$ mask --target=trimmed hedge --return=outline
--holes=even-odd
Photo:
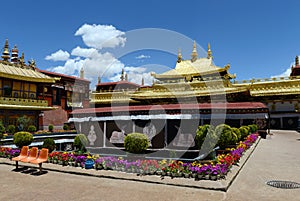
[[[88,143],[88,141],[87,137],[83,134],[77,134],[75,138],[74,137],[74,141],[73,145],[77,148],[77,150],[81,151],[85,151],[86,150],[85,148]]]
[[[10,134],[14,134],[16,130],[16,126],[14,125],[8,125],[7,128],[7,133]]]
[[[24,147],[22,146],[27,146],[31,144],[32,143],[34,139],[33,140],[33,136],[32,134],[28,132],[21,131],[16,133],[15,133],[13,137],[13,141],[16,146],[20,148]]]
[[[238,141],[237,135],[234,132],[232,128],[228,125],[224,124],[221,124],[217,126],[215,130],[216,134],[219,138],[218,145],[223,149],[228,145],[235,145]]]
[[[195,143],[198,149],[202,149],[201,148],[204,142],[205,141],[214,145],[215,145],[216,141],[217,141],[217,137],[214,130],[214,127],[211,125],[206,124],[202,126],[199,126],[196,132],[195,141]]]
[[[54,149],[55,151],[56,144],[55,146],[55,142],[52,138],[48,138],[44,140],[43,143],[42,148],[47,148],[49,151],[50,154]]]
[[[149,146],[149,141],[147,135],[140,133],[132,133],[130,134],[129,134],[125,137],[124,142],[125,150],[129,152],[129,153],[133,153],[137,154],[144,153],[147,149]]]

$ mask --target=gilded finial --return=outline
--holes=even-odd
[[[191,59],[192,62],[196,61],[198,57],[196,46],[196,41],[194,41],[192,54],[191,55],[192,58]]]
[[[101,82],[101,78],[99,74],[98,79],[98,84],[102,83]]]
[[[128,81],[128,74],[126,72],[125,77],[125,81]]]
[[[10,58],[9,48],[8,39],[6,39],[4,47],[4,50],[2,56],[3,61],[7,61],[8,62]]]
[[[208,59],[212,58],[212,53],[210,45],[210,43],[208,43],[207,57]]]
[[[178,56],[177,63],[180,63],[182,60],[182,56],[180,48],[178,51]]]
[[[299,64],[299,58],[300,57],[296,56],[295,61],[295,66],[298,66]]]

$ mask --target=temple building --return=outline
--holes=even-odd
[[[89,108],[89,89],[90,81],[84,78],[84,71],[82,67],[80,74],[80,77],[70,76],[62,74],[39,69],[38,71],[50,77],[57,77],[61,78],[54,83],[49,86],[44,88],[44,93],[40,93],[39,97],[48,101],[48,105],[55,108],[55,110],[44,111],[40,117],[40,125],[44,126],[40,128],[48,130],[48,125],[51,124],[58,129],[62,129],[63,124],[67,123],[71,113],[73,109]]]
[[[13,125],[17,126],[17,119],[20,117],[25,115],[32,120],[31,124],[35,125],[38,129],[39,123],[39,115],[44,111],[54,110],[55,108],[49,105],[47,100],[39,98],[40,93],[43,97],[45,87],[49,87],[60,79],[57,77],[50,77],[38,71],[33,60],[28,63],[30,64],[25,64],[24,57],[24,52],[20,58],[16,45],[11,51],[11,56],[10,53],[8,40],[6,40],[0,63],[0,118],[4,126]]]
[[[234,74],[229,73],[230,65],[228,64],[223,67],[217,66],[213,63],[213,59],[212,52],[209,44],[206,58],[198,58],[196,43],[194,45],[190,60],[183,60],[180,50],[175,68],[161,74],[151,74],[156,79],[152,86],[139,86],[124,79],[124,70],[118,82],[101,83],[100,78],[96,87],[96,91],[92,92],[91,103],[95,103],[94,107],[74,110],[69,121],[74,122],[79,132],[86,134],[90,143],[89,150],[102,150],[102,149],[122,145],[125,135],[132,132],[138,132],[146,134],[148,137],[152,148],[185,147],[194,147],[194,136],[199,125],[208,124],[218,125],[221,123],[226,123],[237,128],[242,125],[257,124],[260,129],[266,129],[268,125],[269,113],[268,107],[262,103],[258,94],[261,86],[255,82],[245,83],[247,82],[237,83],[231,80],[235,78]]]
[[[295,58],[295,66],[292,66],[290,77],[285,77],[245,80],[239,81],[235,80],[236,75],[229,73],[230,65],[228,64],[223,67],[216,66],[213,62],[212,50],[208,43],[207,56],[203,58],[198,58],[196,43],[194,43],[190,60],[184,60],[179,49],[178,57],[175,68],[160,74],[153,73],[152,76],[156,79],[152,86],[139,86],[133,83],[126,81],[125,85],[129,85],[132,87],[121,87],[123,80],[115,83],[98,83],[96,91],[92,93],[91,99],[91,103],[95,103],[95,108],[117,105],[157,105],[185,103],[199,103],[222,102],[234,103],[249,102],[260,102],[266,105],[270,113],[266,119],[269,123],[271,128],[278,129],[296,129],[298,126],[298,120],[300,116],[299,109],[300,83],[300,72],[299,57]],[[120,88],[114,91],[114,85],[120,83]]]
[[[5,127],[12,125],[19,126],[17,122],[18,118],[25,115],[31,119],[31,124],[36,126],[36,128],[41,130],[43,129],[47,130],[49,124],[53,124],[56,129],[62,129],[64,123],[67,123],[72,109],[89,107],[89,89],[90,81],[85,79],[84,78],[84,69],[81,70],[81,77],[70,76],[39,69],[37,68],[34,60],[28,62],[28,64],[25,64],[24,53],[19,58],[19,52],[16,46],[10,50],[9,47],[8,40],[6,40],[0,62],[0,119]]]

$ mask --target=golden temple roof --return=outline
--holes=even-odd
[[[18,65],[14,65],[10,63],[6,62],[0,62],[0,77],[3,77],[12,79],[28,81],[33,82],[51,83],[55,83],[55,79],[56,80],[60,78],[54,78],[46,75],[31,68],[27,66],[22,67]]]
[[[179,49],[177,62],[175,68],[161,74],[157,74],[153,73],[153,77],[157,79],[167,79],[178,78],[199,76],[203,76],[223,72],[228,75],[227,78],[234,78],[235,76],[236,75],[232,75],[227,72],[230,67],[230,65],[229,64],[224,67],[219,67],[215,65],[214,65],[213,61],[212,52],[210,48],[210,44],[208,44],[208,50],[207,57],[203,58],[197,58],[198,54],[197,55],[196,44],[194,41],[194,44],[192,54],[192,58],[189,60],[182,60],[182,57],[181,52]]]

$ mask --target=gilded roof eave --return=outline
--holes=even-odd
[[[2,62],[0,64],[0,77],[1,77],[18,80],[26,81],[31,82],[50,83],[55,83],[55,81],[60,79],[61,78],[51,77],[46,75],[33,69],[18,67],[20,66],[14,66],[10,64],[6,64]]]

